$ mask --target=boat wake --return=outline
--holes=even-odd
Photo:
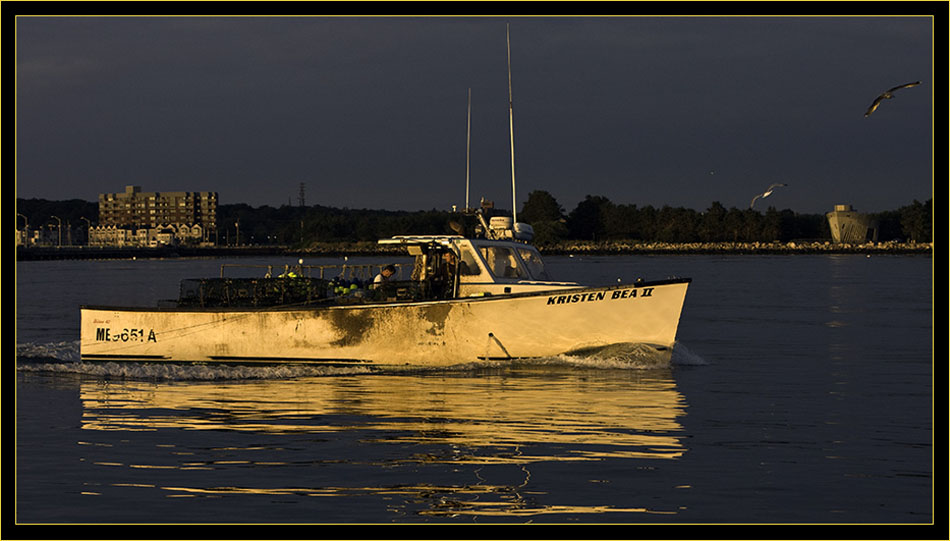
[[[81,362],[79,341],[44,344],[22,344],[17,346],[17,370],[23,372],[72,374],[92,377],[143,380],[202,381],[285,379],[300,377],[352,375],[375,373],[375,369],[363,366],[318,366],[298,364],[279,365],[275,364],[258,365],[202,364],[120,362]]]
[[[674,366],[703,366],[708,365],[711,363],[698,354],[690,350],[681,342],[676,342],[673,351],[671,362]]]
[[[38,362],[45,360],[54,361],[64,361],[75,362],[80,360],[80,342],[78,340],[39,344],[33,343],[17,344],[17,352],[18,364],[24,360]]]
[[[676,366],[703,365],[707,364],[701,357],[690,351],[682,344],[678,343],[671,349],[643,343],[620,343],[605,346],[579,349],[559,356],[558,360],[571,365],[599,368],[632,369],[655,369]]]
[[[695,366],[708,364],[704,359],[678,342],[672,350],[647,344],[625,343],[580,349],[550,358],[503,360],[474,363],[464,363],[447,367],[407,367],[384,368],[365,366],[319,366],[303,364],[276,364],[254,365],[120,362],[85,362],[80,360],[79,340],[44,344],[30,343],[17,345],[17,370],[23,372],[69,374],[92,377],[140,380],[191,381],[214,381],[284,379],[303,377],[339,376],[383,373],[399,375],[426,374],[442,372],[473,372],[503,370],[511,368],[567,368],[641,370],[662,369],[674,366]]]

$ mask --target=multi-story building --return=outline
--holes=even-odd
[[[218,194],[214,192],[142,192],[139,186],[126,186],[125,193],[113,193],[99,194],[99,226],[90,230],[90,244],[109,245],[152,245],[186,241],[201,243],[211,242],[215,234]]]

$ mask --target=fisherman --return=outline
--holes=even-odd
[[[376,275],[373,281],[374,285],[388,282],[393,280],[395,275],[396,270],[394,266],[390,264],[384,267],[379,274]]]
[[[455,292],[457,273],[468,274],[468,268],[466,262],[459,262],[455,253],[451,251],[445,251],[442,256],[442,261],[443,265],[438,276],[442,284],[443,291],[442,296],[449,299]]]

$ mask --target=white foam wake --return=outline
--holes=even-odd
[[[336,376],[380,373],[401,374],[426,373],[445,371],[458,372],[492,370],[504,370],[513,366],[526,367],[557,367],[591,369],[645,370],[667,368],[671,366],[695,366],[708,364],[702,357],[686,348],[682,343],[677,343],[672,352],[646,344],[624,343],[579,350],[549,358],[466,363],[450,367],[424,367],[410,366],[385,369],[368,366],[335,366],[296,364],[241,365],[120,362],[84,362],[80,360],[79,340],[43,344],[31,343],[17,345],[17,367],[19,371],[86,375],[90,377],[132,379],[183,381],[204,381],[282,379],[313,376]]]

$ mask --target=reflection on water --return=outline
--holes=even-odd
[[[676,458],[684,451],[676,434],[680,428],[676,418],[683,414],[683,404],[667,369],[662,377],[624,374],[617,379],[598,378],[595,383],[566,380],[447,376],[436,377],[369,376],[230,383],[154,383],[131,381],[82,384],[80,393],[84,408],[82,427],[88,430],[153,430],[164,429],[249,431],[276,434],[292,432],[313,433],[361,430],[376,434],[376,441],[440,444],[469,448],[472,454],[466,460],[489,463],[499,460],[499,455],[477,456],[486,448],[511,449],[537,443],[569,445],[565,454],[532,458],[522,455],[515,461],[596,459],[605,456]],[[349,425],[326,422],[335,416],[353,416]]]
[[[461,373],[311,377],[283,380],[204,382],[93,381],[81,383],[82,429],[91,434],[80,444],[97,451],[88,458],[95,466],[120,472],[112,486],[159,490],[164,497],[229,497],[254,494],[275,497],[361,497],[370,495],[391,500],[393,509],[419,507],[406,514],[431,515],[529,516],[546,514],[670,512],[636,508],[537,502],[547,492],[534,486],[531,469],[539,464],[583,461],[676,459],[686,453],[679,417],[685,415],[685,401],[677,391],[669,368],[649,370],[589,370],[524,367],[499,373]],[[355,477],[351,486],[339,486],[338,475],[330,485],[301,486],[301,475],[284,477],[282,471],[325,466],[370,468],[370,473]],[[287,483],[281,486],[246,486],[239,482],[221,484],[221,479],[241,480],[235,469],[268,468]],[[187,445],[187,434],[218,430],[230,444],[211,448]],[[391,484],[374,482],[409,469],[418,473],[420,468],[438,468],[441,476],[397,476]],[[133,453],[114,449],[133,439],[137,442],[151,441],[151,453]],[[443,483],[445,472],[470,471],[463,483]],[[509,467],[505,482],[489,481],[491,468]],[[331,453],[319,442],[336,442]],[[131,458],[149,456],[154,464]]]

